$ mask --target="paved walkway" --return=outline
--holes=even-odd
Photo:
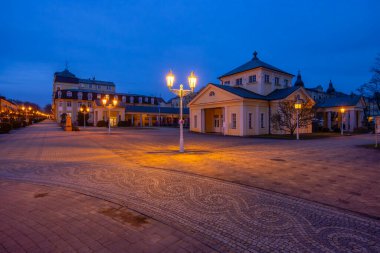
[[[143,167],[132,159],[128,162],[123,153],[118,154],[117,150],[107,148],[123,140],[123,135],[129,141],[135,144],[130,151],[134,152],[133,148],[139,149],[137,135],[118,132],[110,136],[97,130],[89,132],[62,132],[53,124],[43,123],[0,138],[3,147],[0,162],[0,178],[40,184],[54,189],[58,186],[66,189],[114,203],[129,210],[133,209],[145,217],[159,221],[157,227],[168,225],[174,231],[180,231],[188,237],[177,236],[187,243],[195,239],[199,242],[195,248],[171,246],[176,250],[234,252],[380,252],[380,221],[300,199],[241,185],[186,173]],[[145,245],[151,235],[142,231],[141,244]],[[102,214],[100,220],[107,216],[116,215],[109,211]],[[61,208],[81,208],[73,203]],[[5,248],[6,238],[0,240],[1,245]],[[140,160],[146,158],[141,154]],[[171,245],[160,243],[167,247]],[[159,152],[152,147],[152,151]],[[1,187],[1,194],[5,193]]]

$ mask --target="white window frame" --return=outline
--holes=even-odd
[[[231,113],[231,129],[236,129],[237,127],[237,114],[235,113]]]

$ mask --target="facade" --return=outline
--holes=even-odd
[[[158,97],[135,94],[117,93],[115,84],[111,82],[92,79],[84,79],[78,78],[68,70],[66,70],[54,73],[52,107],[56,121],[60,123],[62,114],[70,115],[73,123],[77,122],[79,109],[84,105],[90,108],[88,123],[96,125],[99,120],[110,121],[111,126],[117,126],[120,121],[128,121],[123,125],[138,126],[146,126],[159,125],[162,121],[161,125],[176,124],[178,118],[179,112],[178,108],[173,108],[170,114],[164,113],[160,114],[160,109],[168,106],[163,99]],[[105,98],[109,101],[118,100],[117,106],[104,106],[100,101]],[[131,108],[139,108],[138,113],[130,111]],[[186,112],[184,112],[184,118],[188,118]],[[153,110],[150,108],[158,108]],[[153,122],[151,125],[149,122]]]
[[[365,116],[364,111],[366,104],[363,97],[352,94],[351,96],[338,91],[334,87],[330,79],[327,90],[323,92],[323,87],[320,85],[315,88],[304,88],[307,92],[316,102],[315,109],[316,107],[316,117],[319,126],[328,131],[339,130],[343,126],[344,131],[352,132],[359,128],[363,127],[364,119]],[[305,87],[300,73],[298,73],[296,82],[294,86]],[[341,113],[341,109],[344,109],[344,114]]]
[[[18,111],[18,106],[14,103],[10,101],[6,100],[6,98],[4,97],[0,97],[0,112],[3,113],[9,113],[9,112],[13,113]]]
[[[193,92],[183,97],[183,108],[188,108],[188,105],[193,98],[199,93],[197,92]],[[171,107],[175,107],[176,108],[180,107],[180,98],[177,96],[168,101],[168,105],[169,103]]]
[[[190,113],[190,130],[195,132],[208,133],[218,133],[227,135],[245,136],[267,134],[285,134],[285,131],[275,130],[270,121],[272,113],[277,111],[279,102],[286,100],[298,100],[309,101],[312,106],[314,101],[303,87],[297,86],[291,86],[293,75],[260,60],[255,51],[252,60],[219,77],[221,84],[209,84],[199,92],[197,96],[189,103]],[[309,126],[300,129],[300,133],[311,133],[311,121]]]

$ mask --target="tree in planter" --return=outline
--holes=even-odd
[[[290,133],[292,136],[296,130],[297,126],[297,112],[295,106],[296,101],[286,100],[284,101],[280,101],[278,105],[278,109],[276,113],[272,114],[271,119],[272,124],[274,129],[279,130],[285,131]],[[301,101],[301,109],[298,109],[299,128],[306,127],[311,124],[315,114],[314,110],[310,101]]]

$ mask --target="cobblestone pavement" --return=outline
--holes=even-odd
[[[128,160],[125,153],[130,152],[136,155],[135,151],[140,149],[138,138],[144,139],[141,134],[131,132],[117,131],[110,136],[98,130],[92,130],[88,132],[61,132],[54,124],[43,123],[1,138],[2,148],[0,162],[0,177],[4,179],[36,183],[56,188],[58,186],[115,203],[141,213],[145,216],[168,225],[173,229],[178,230],[219,252],[380,252],[380,224],[378,220],[298,198],[193,174],[145,167],[137,163],[137,159],[146,159],[145,153],[163,156],[173,156],[172,147],[159,150],[169,139],[159,143],[153,141],[150,147],[144,141],[144,152],[140,152],[140,157]],[[188,152],[207,160],[207,152],[202,148]],[[118,142],[130,142],[129,150],[117,150]],[[144,131],[145,138],[150,138],[149,134]],[[151,131],[158,131],[156,135],[162,134],[159,129]],[[229,139],[223,139],[228,145]],[[247,139],[239,139],[244,143]]]

